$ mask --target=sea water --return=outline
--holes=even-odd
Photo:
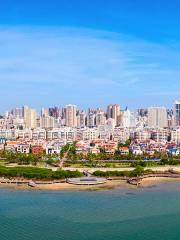
[[[151,188],[127,189],[121,189],[94,191],[36,191],[0,189],[0,240],[56,240],[60,239],[65,240],[119,240],[119,239],[126,240],[176,240],[180,239],[180,183],[169,183],[156,186]]]

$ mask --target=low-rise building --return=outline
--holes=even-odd
[[[40,145],[35,145],[31,147],[31,153],[35,155],[42,155],[43,153],[43,147]]]
[[[26,153],[26,154],[30,153],[30,148],[29,144],[25,144],[21,143],[23,144],[18,144],[16,150],[18,153]]]
[[[124,155],[129,154],[129,148],[125,146],[121,147],[120,146],[118,150],[120,154]]]

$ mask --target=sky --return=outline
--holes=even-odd
[[[29,1],[19,0],[0,0],[0,82],[1,96],[0,113],[16,106],[27,105],[38,108],[57,105],[62,106],[70,103],[77,104],[80,108],[95,107],[105,108],[108,103],[119,103],[123,109],[127,106],[132,109],[151,106],[163,106],[172,107],[173,102],[180,99],[180,2],[176,0],[137,0],[90,0],[33,0]]]

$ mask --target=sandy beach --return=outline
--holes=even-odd
[[[135,188],[135,186],[128,184],[126,181],[122,180],[114,180],[112,181],[107,181],[107,182],[103,184],[93,185],[75,185],[67,183],[62,183],[44,184],[38,184],[34,187],[31,187],[26,184],[16,185],[18,184],[8,184],[6,183],[0,184],[0,188],[5,188],[18,189],[23,190],[21,189],[34,190],[79,190],[77,191],[84,190],[99,190],[104,189],[123,188]]]
[[[124,180],[108,180],[106,183],[97,185],[82,185],[80,186],[67,183],[63,183],[43,184],[37,184],[35,187],[31,187],[26,184],[21,184],[19,185],[10,183],[10,184],[5,183],[1,184],[0,183],[0,188],[9,188],[15,190],[34,190],[32,191],[41,190],[50,190],[54,191],[69,190],[76,190],[78,191],[89,190],[89,191],[98,190],[120,188],[135,189],[138,187],[137,186],[129,184]],[[138,186],[141,187],[148,187],[156,185],[163,183],[176,182],[180,182],[180,178],[157,177],[149,177],[151,178],[146,178],[142,180],[140,185]]]
[[[157,185],[163,183],[168,183],[173,182],[171,183],[176,182],[180,182],[180,178],[176,178],[164,177],[152,177],[150,178],[144,178],[141,182],[140,186],[143,187],[148,187],[153,185]]]

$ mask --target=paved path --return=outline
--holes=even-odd
[[[135,168],[76,168],[68,167],[64,167],[63,170],[69,170],[73,171],[78,170],[81,172],[85,171],[83,170],[87,170],[91,173],[93,173],[93,172],[98,170],[103,171],[131,171]],[[176,171],[179,171],[180,173],[180,166],[162,166],[158,167],[148,167],[143,169],[147,170],[145,169],[150,169],[154,171],[166,171],[170,169],[170,168]]]

